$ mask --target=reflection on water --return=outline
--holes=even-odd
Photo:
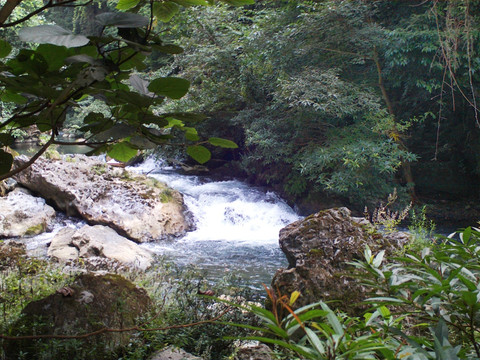
[[[92,150],[90,147],[83,145],[54,145],[57,151],[62,154],[84,154]],[[35,143],[29,142],[25,142],[21,143],[15,143],[11,148],[23,155],[31,156],[37,152],[41,147]],[[60,137],[56,139],[59,141],[70,142],[75,142],[75,139],[71,138],[65,138]]]

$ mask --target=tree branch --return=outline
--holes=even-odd
[[[33,164],[48,148],[54,141],[54,135],[52,131],[51,139],[50,137],[49,141],[38,150],[36,154],[31,157],[29,161],[22,165],[14,169],[7,173],[3,174],[0,175],[0,181],[4,180],[17,174],[24,170]]]
[[[205,324],[212,323],[218,320],[233,309],[229,307],[217,316],[211,319],[196,322],[187,324],[174,325],[165,327],[157,328],[142,328],[138,326],[135,326],[128,328],[115,329],[111,328],[103,328],[96,331],[84,334],[76,335],[55,335],[51,334],[43,335],[10,336],[4,334],[0,334],[0,339],[11,340],[23,340],[46,339],[58,339],[62,340],[75,339],[83,339],[98,335],[105,333],[117,333],[137,331],[140,332],[165,331],[166,330],[186,328]]]
[[[5,24],[4,23],[13,10],[22,0],[7,0],[7,4],[4,5],[4,9],[10,1],[12,3],[16,2],[15,6],[12,8],[5,18],[1,17],[3,9],[0,12],[0,28],[12,27],[28,20],[34,16],[46,10],[46,9],[63,6],[74,3],[79,0],[65,0],[62,2],[53,3],[53,1],[51,0],[45,5],[30,13],[24,17],[15,21]],[[83,6],[87,5],[93,1],[89,0],[88,2],[79,4],[73,6]]]
[[[19,5],[22,0],[7,0],[7,1],[0,11],[0,26],[4,27],[3,26],[3,24],[8,18],[16,7],[18,5]]]

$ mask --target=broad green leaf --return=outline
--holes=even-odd
[[[76,35],[65,29],[56,25],[40,25],[33,27],[27,27],[20,29],[18,34],[20,39],[23,41],[44,44],[50,44],[68,47],[80,47],[85,45],[89,42],[88,38],[82,35]]]
[[[238,148],[237,144],[232,141],[225,139],[213,137],[212,137],[208,139],[208,141],[209,143],[215,146],[218,146],[224,148]]]
[[[125,162],[127,162],[134,157],[137,153],[137,149],[132,148],[132,146],[127,142],[121,142],[112,146],[110,150],[107,152],[108,156],[109,156],[118,161]]]
[[[25,104],[27,101],[27,99],[21,95],[19,94],[8,91],[6,91],[0,96],[0,100],[4,102],[12,102],[18,104]]]
[[[198,162],[198,163],[203,164],[210,160],[211,156],[211,154],[209,150],[203,146],[199,145],[194,145],[187,147],[186,151],[188,155]]]
[[[168,44],[164,45],[154,45],[153,47],[154,49],[167,54],[180,54],[184,52],[184,50],[182,47],[172,44]]]
[[[54,71],[60,69],[64,64],[66,58],[68,57],[69,53],[66,47],[49,44],[42,44],[37,47],[36,52],[42,55],[45,60],[47,61],[48,65],[48,71]]]
[[[164,2],[156,2],[154,3],[153,12],[155,16],[163,22],[169,22],[173,17],[179,10],[179,6],[175,3],[171,1],[168,1]]]
[[[161,78],[153,79],[147,89],[158,95],[165,96],[174,99],[179,99],[183,97],[188,91],[190,86],[190,82],[185,79],[173,77],[165,77]]]
[[[117,5],[116,8],[116,9],[123,10],[127,10],[132,8],[136,6],[140,1],[141,0],[119,0]]]
[[[224,2],[231,5],[236,6],[242,6],[246,5],[255,4],[255,0],[221,0]]]
[[[96,21],[103,26],[114,26],[120,28],[135,28],[147,26],[150,23],[148,18],[138,14],[118,12],[106,12],[100,14],[95,17]]]
[[[185,131],[185,136],[187,140],[192,141],[196,141],[200,140],[200,138],[196,129],[191,127],[183,127],[183,128]]]
[[[391,314],[388,308],[384,306],[382,306],[378,309],[384,319],[387,318],[388,318],[392,315]]]
[[[5,152],[5,151],[0,149],[0,174],[4,174],[9,172],[13,163],[13,156],[9,153]]]
[[[11,45],[6,41],[2,39],[0,39],[0,58],[3,58],[9,55],[12,49]]]
[[[169,128],[174,127],[183,128],[184,125],[183,122],[177,119],[171,118],[169,118],[168,121],[168,125],[164,127]]]
[[[186,7],[190,6],[201,5],[209,5],[208,1],[204,0],[171,0],[174,2],[178,4]]]

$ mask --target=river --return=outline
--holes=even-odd
[[[181,266],[193,265],[205,271],[207,277],[211,279],[221,278],[232,273],[241,278],[245,284],[255,289],[262,289],[262,283],[269,284],[276,270],[287,265],[286,258],[279,248],[278,239],[279,230],[288,224],[301,218],[275,193],[250,186],[238,180],[214,181],[205,176],[181,175],[173,169],[157,163],[152,159],[148,159],[139,166],[128,170],[144,173],[166,183],[183,194],[185,203],[194,218],[196,229],[190,232],[183,238],[175,241],[149,243],[141,245],[157,254],[166,256]]]
[[[146,174],[166,183],[183,194],[186,206],[194,220],[195,230],[187,233],[185,237],[171,241],[161,241],[142,244],[141,246],[173,262],[181,267],[194,266],[205,273],[206,279],[214,281],[232,275],[238,277],[241,283],[255,290],[262,290],[262,283],[269,284],[276,270],[287,265],[287,261],[278,244],[278,234],[280,229],[300,218],[279,196],[272,192],[250,186],[240,180],[215,181],[206,176],[180,175],[176,170],[152,159],[148,159],[141,164],[128,170]],[[65,226],[80,228],[86,222],[59,214],[51,232],[38,235],[25,241],[31,255],[45,256],[47,246],[54,235]]]

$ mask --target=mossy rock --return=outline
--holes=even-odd
[[[68,287],[58,289],[56,293],[40,300],[29,303],[23,310],[20,319],[9,329],[9,334],[14,336],[29,335],[79,335],[93,332],[104,328],[115,329],[125,329],[139,324],[141,317],[147,315],[151,305],[151,301],[146,292],[121,276],[109,274],[105,275],[82,274]],[[132,335],[130,332],[110,332],[81,339],[70,339],[66,340],[52,339],[17,340],[5,341],[6,359],[19,359],[23,357],[30,359],[62,359],[66,358],[70,360],[81,359],[118,359],[118,355],[128,344]]]
[[[301,295],[294,305],[295,308],[320,301],[333,301],[332,307],[336,307],[352,315],[360,315],[364,309],[361,303],[365,298],[364,290],[357,279],[352,276],[352,266],[348,264],[357,260],[363,260],[365,247],[368,245],[374,254],[382,250],[390,254],[401,248],[408,239],[404,238],[394,238],[388,239],[375,232],[358,222],[351,214],[347,208],[335,208],[319,212],[289,225],[280,231],[280,246],[287,258],[290,268],[278,270],[272,281],[272,288],[278,290],[281,295],[289,295],[295,291],[299,291]]]

